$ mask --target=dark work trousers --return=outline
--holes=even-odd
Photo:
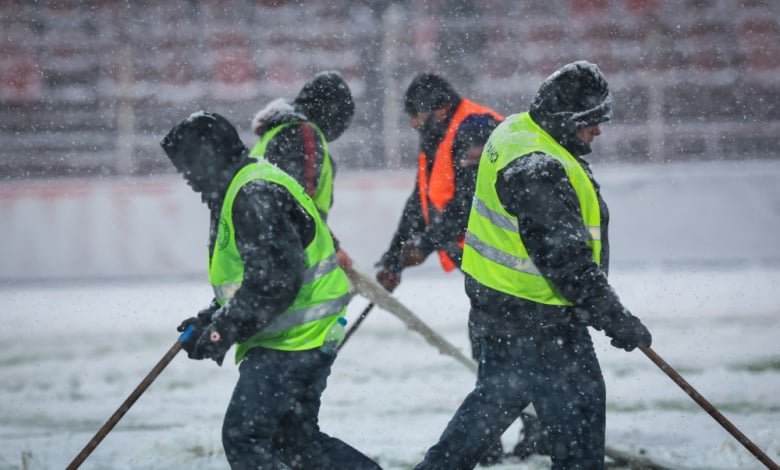
[[[250,350],[239,366],[240,375],[224,418],[222,437],[227,458],[232,470],[283,469],[380,469],[376,463],[349,445],[320,431],[318,417],[321,399],[334,357],[317,350],[287,352],[256,347]]]
[[[475,389],[467,396],[445,429],[437,444],[430,448],[416,470],[441,469],[470,469],[475,467],[481,457],[488,449],[520,415],[521,411],[532,401],[551,444],[552,469],[604,469],[605,389],[603,378],[587,327],[582,325],[566,324],[534,328],[508,338],[485,336],[481,338],[481,353]]]

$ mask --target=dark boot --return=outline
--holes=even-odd
[[[514,448],[512,454],[521,459],[525,459],[534,454],[546,455],[550,455],[550,445],[546,433],[543,431],[541,423],[537,417],[522,412],[521,419],[523,426],[520,435],[520,440]]]

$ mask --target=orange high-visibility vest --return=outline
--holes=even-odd
[[[462,98],[443,137],[438,146],[430,175],[428,175],[428,163],[424,153],[420,152],[418,158],[418,189],[423,214],[426,226],[430,226],[429,201],[440,213],[452,198],[455,192],[455,174],[452,151],[457,131],[461,123],[471,115],[480,114],[488,114],[498,120],[503,121],[503,116],[488,108]],[[444,250],[439,250],[438,254],[444,271],[448,272],[453,270],[457,267]],[[464,245],[464,234],[458,234],[458,244],[462,249]]]

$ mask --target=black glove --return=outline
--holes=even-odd
[[[622,314],[615,318],[611,326],[605,329],[605,333],[612,339],[611,344],[615,347],[630,351],[638,347],[643,348],[649,347],[653,341],[649,331],[638,318],[630,314]]]
[[[177,327],[177,331],[184,332],[189,326],[193,326],[197,332],[204,330],[211,322],[210,320],[202,317],[191,317],[181,322],[181,324]],[[192,336],[196,337],[197,333]]]
[[[415,243],[410,241],[404,244],[402,250],[402,259],[401,264],[403,268],[415,266],[422,264],[427,259],[427,254],[418,248]]]
[[[183,332],[191,325],[195,327],[196,331],[200,331],[206,328],[210,324],[213,313],[217,311],[220,307],[215,298],[209,306],[199,311],[195,317],[191,317],[185,320],[177,327],[177,331]]]
[[[213,359],[220,367],[227,352],[234,343],[230,336],[224,334],[219,329],[216,322],[213,322],[203,329],[199,330],[193,335],[193,339],[182,344],[182,348],[187,352],[190,359],[200,360],[205,359]]]
[[[187,352],[189,357],[193,358],[191,351],[194,347],[197,340],[201,334],[211,323],[211,313],[205,314],[203,309],[197,316],[186,319],[177,327],[177,331],[182,333],[189,327],[193,327],[195,331],[186,338],[182,343],[182,348]]]
[[[398,285],[400,284],[401,280],[401,274],[392,272],[386,268],[382,268],[376,275],[377,282],[385,288],[389,292],[393,292]]]

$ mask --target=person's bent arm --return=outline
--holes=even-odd
[[[626,341],[615,346],[631,349],[637,345],[649,345],[649,334],[640,321],[625,308],[608,282],[606,273],[592,258],[592,249],[587,245],[590,235],[582,220],[578,199],[560,163],[551,157],[543,154],[534,154],[517,159],[499,174],[496,186],[501,201],[508,212],[518,215],[519,232],[533,263],[545,278],[551,282],[561,295],[572,303],[580,320],[597,329],[603,329],[608,336]]]

